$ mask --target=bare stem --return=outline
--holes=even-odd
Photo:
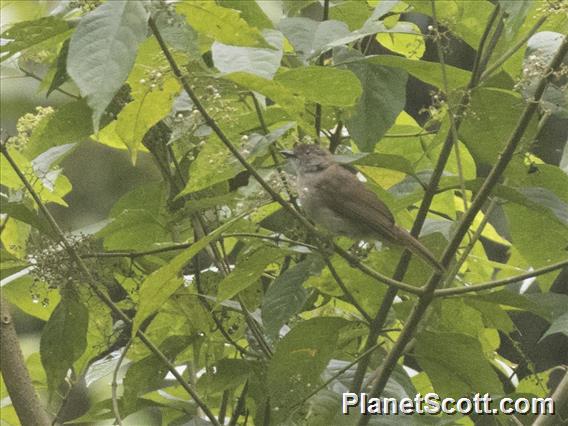
[[[504,286],[548,273],[562,268],[568,266],[568,259],[560,262],[519,275],[489,282],[463,287],[455,288],[439,289],[434,292],[434,297],[444,297],[453,296],[482,291]]]

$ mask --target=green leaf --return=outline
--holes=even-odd
[[[189,248],[178,255],[165,265],[148,276],[141,285],[139,298],[140,302],[135,316],[133,321],[132,334],[134,336],[143,321],[156,311],[163,305],[182,283],[183,279],[178,275],[183,266],[209,244],[217,239],[236,222],[244,215],[240,215],[223,224],[208,235],[193,243]]]
[[[262,246],[247,253],[239,259],[235,268],[229,275],[222,280],[219,286],[217,297],[217,304],[233,297],[256,282],[260,277],[267,266],[280,258],[285,254],[283,250],[270,247]]]
[[[198,382],[198,389],[207,389],[207,393],[212,393],[219,394],[226,390],[235,388],[244,383],[251,373],[251,363],[249,360],[239,359],[222,359],[217,362],[213,368],[208,369],[207,373],[201,377]]]
[[[169,47],[185,53],[189,56],[196,58],[199,56],[198,34],[187,22],[185,18],[166,9],[160,9],[154,16],[155,22],[160,34]]]
[[[284,324],[294,315],[300,312],[307,298],[307,293],[303,286],[303,284],[310,275],[313,263],[312,259],[309,258],[288,269],[274,280],[271,284],[263,299],[261,311],[262,313],[262,319],[267,336],[274,340],[278,337],[279,331]]]
[[[50,396],[54,394],[67,375],[67,371],[72,367],[74,362],[81,356],[86,347],[86,336],[88,324],[89,310],[74,296],[70,294],[64,296],[51,315],[42,332],[40,342],[40,351],[42,364],[46,373]]]
[[[176,9],[180,14],[184,15],[191,26],[200,33],[207,35],[213,39],[225,44],[253,47],[270,47],[257,29],[249,26],[246,21],[241,18],[239,12],[235,10],[216,5],[214,2],[204,1],[190,1],[176,4]]]
[[[327,106],[349,106],[353,105],[362,92],[361,84],[357,78],[351,71],[328,67],[314,66],[296,68],[277,75],[275,80],[294,93],[304,96],[308,100]]]
[[[426,48],[424,38],[416,24],[410,23],[415,33],[416,34],[400,33],[381,33],[377,34],[376,39],[381,45],[392,52],[400,54],[409,59],[419,59],[424,55]]]
[[[219,4],[224,7],[239,10],[241,13],[241,17],[250,25],[259,29],[267,28],[271,29],[273,28],[273,24],[263,10],[257,3],[256,1],[244,0],[219,0]]]
[[[97,233],[97,237],[103,237],[105,250],[141,250],[155,248],[164,243],[171,243],[171,233],[168,227],[169,217],[166,213],[164,205],[166,195],[163,186],[157,183],[153,183],[138,187],[121,197],[113,207],[109,216],[110,222]]]
[[[410,161],[400,155],[382,154],[374,152],[369,153],[365,152],[349,155],[334,155],[334,159],[339,163],[344,164],[349,164],[375,167],[398,171],[410,175],[414,175],[415,172]]]
[[[319,385],[321,374],[332,357],[335,350],[340,331],[347,323],[345,319],[329,317],[320,317],[310,319],[300,323],[295,327],[277,344],[275,353],[268,366],[267,381],[274,418],[275,425],[280,420],[285,419],[295,403],[301,402],[304,397]]]
[[[175,97],[179,90],[179,84],[175,78],[166,78],[159,90],[150,88],[143,94],[127,105],[118,115],[115,129],[117,133],[129,150],[132,163],[136,163],[137,154],[143,138],[150,128],[152,127],[167,115],[171,110],[172,104]]]
[[[319,55],[324,47],[333,41],[351,34],[346,24],[340,21],[330,20],[319,22],[308,18],[300,17],[285,18],[280,21],[277,28],[283,33],[293,46],[296,53],[305,63],[310,59]]]
[[[403,69],[416,78],[424,82],[444,90],[444,81],[441,67],[439,63],[424,61],[418,61],[401,57],[388,55],[376,56],[368,57],[364,60],[372,64],[376,64]],[[470,72],[448,65],[446,65],[448,88],[450,92],[460,88],[466,87],[470,79]]]
[[[199,154],[196,160],[190,165],[189,175],[191,176],[185,188],[180,192],[179,196],[195,192],[212,186],[218,183],[223,182],[235,176],[245,168],[242,165],[230,152],[217,136],[213,135],[209,139]],[[250,162],[253,162],[255,158],[268,154],[268,147],[291,130],[294,126],[291,122],[280,127],[267,135],[253,134],[249,135],[246,143],[242,148],[247,154],[243,156]]]
[[[58,292],[54,289],[48,289],[46,284],[41,282],[36,282],[29,274],[22,277],[2,286],[2,295],[11,303],[27,314],[45,321],[49,319],[55,308],[59,303],[61,298]]]
[[[363,93],[356,104],[354,112],[346,121],[346,126],[359,149],[365,152],[373,151],[375,145],[393,124],[405,105],[407,73],[391,68],[366,62],[349,63],[347,66],[359,79],[363,87]]]
[[[123,380],[124,390],[122,401],[125,410],[129,412],[135,408],[139,396],[150,391],[161,388],[165,376],[169,369],[162,360],[158,358],[156,354],[152,354],[130,365]],[[195,336],[183,336],[171,335],[158,347],[172,363],[176,356],[195,340]]]
[[[524,104],[519,95],[513,92],[494,88],[477,88],[472,93],[467,117],[463,122],[459,130],[460,137],[476,160],[488,164],[493,164],[512,133],[524,108]],[[529,142],[535,130],[533,122],[525,135],[521,144]]]
[[[437,393],[442,397],[453,397],[458,398],[471,393],[479,393],[502,394],[503,390],[500,380],[489,362],[484,356],[480,342],[475,338],[466,334],[423,331],[417,336],[415,355],[418,362],[428,375]]]
[[[347,1],[335,5],[330,8],[329,12],[331,20],[341,21],[346,23],[351,31],[361,28],[369,17],[370,11],[367,2]]]
[[[7,59],[15,54],[33,46],[40,44],[48,40],[58,36],[62,36],[67,37],[66,33],[70,28],[69,24],[64,20],[59,17],[53,16],[49,16],[35,20],[19,22],[13,25],[1,34],[0,38],[12,41],[0,46],[1,62]]]
[[[566,313],[559,317],[554,320],[551,325],[543,335],[540,340],[542,340],[549,335],[557,333],[561,333],[568,337],[568,311]]]
[[[273,47],[272,49],[248,47],[226,45],[218,42],[214,42],[211,49],[213,61],[216,68],[223,73],[240,72],[245,72],[263,77],[271,80],[279,67],[283,54],[283,38],[280,32],[273,30],[265,30],[263,33],[266,39]]]
[[[515,247],[523,257],[532,267],[537,268],[545,266],[566,259],[566,247],[568,247],[568,226],[559,223],[551,220],[546,215],[536,214],[534,210],[519,205],[507,204],[503,207],[509,223],[509,231],[511,235],[511,240]],[[539,282],[543,291],[548,289],[552,283],[550,279],[551,278],[540,277]]]
[[[226,74],[223,78],[230,80],[243,87],[261,94],[269,98],[275,103],[279,104],[290,116],[306,129],[311,129],[314,127],[307,122],[305,110],[305,99],[297,93],[293,93],[288,88],[276,81],[266,79],[259,76],[243,72]]]
[[[134,63],[138,46],[146,37],[148,13],[143,2],[110,1],[103,4],[82,18],[76,30],[71,39],[67,64],[67,72],[77,85],[93,111],[93,128],[98,132],[100,120],[105,110],[112,100],[115,94],[125,81]]]
[[[439,22],[443,22],[451,32],[462,38],[472,48],[477,49],[479,44],[480,39],[494,7],[491,2],[485,1],[445,1],[436,3],[436,16]],[[424,14],[428,16],[432,16],[432,6],[431,2],[420,0],[408,0],[404,1],[413,7],[413,11]]]
[[[47,98],[53,91],[57,89],[68,80],[67,67],[67,59],[69,47],[69,38],[63,44],[58,54],[57,59],[52,66],[53,72],[53,77],[50,82],[47,78],[44,82],[49,82],[49,87],[47,88],[46,95]]]

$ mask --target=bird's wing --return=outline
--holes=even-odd
[[[370,190],[352,174],[338,165],[333,165],[323,172],[315,184],[317,192],[325,203],[326,207],[335,211],[340,215],[355,219],[368,227],[384,239],[388,241],[396,241],[398,236],[394,222],[394,218],[388,207]]]

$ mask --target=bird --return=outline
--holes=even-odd
[[[395,218],[385,203],[349,170],[335,161],[333,155],[326,149],[316,144],[298,144],[291,150],[281,150],[281,154],[294,164],[297,176],[297,192],[302,209],[315,224],[324,228],[332,234],[346,236],[357,241],[377,241],[406,248],[421,258],[432,267],[441,273],[444,269],[433,254],[416,238],[395,223]]]

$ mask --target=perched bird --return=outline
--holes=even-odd
[[[352,173],[341,165],[335,162],[331,153],[317,144],[299,144],[291,151],[281,151],[282,155],[292,160],[296,168],[299,200],[304,211],[315,223],[322,226],[335,235],[344,235],[356,240],[379,241],[407,248],[437,270],[444,270],[432,253],[417,239],[396,225],[393,215],[385,204]]]

